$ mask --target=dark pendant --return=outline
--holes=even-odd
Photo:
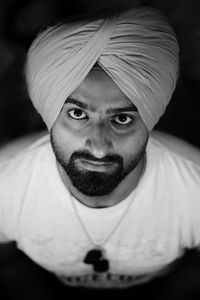
[[[101,259],[103,256],[102,251],[98,249],[94,249],[89,251],[84,259],[84,263],[88,264],[92,264],[97,261]]]
[[[94,271],[99,272],[106,272],[109,268],[109,261],[106,259],[105,258],[103,254],[103,250],[99,249],[94,249],[89,251],[84,259],[84,263],[93,265]]]
[[[104,272],[108,271],[109,267],[109,261],[107,259],[104,259],[100,260],[93,264],[94,271],[101,273]]]

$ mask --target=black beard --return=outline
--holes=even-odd
[[[145,152],[146,144],[144,146],[141,150],[130,162],[128,166],[124,167],[123,159],[121,156],[114,154],[110,154],[100,159],[95,158],[89,151],[75,151],[71,156],[67,163],[65,159],[54,142],[51,135],[51,142],[53,150],[57,160],[63,169],[65,171],[74,187],[81,193],[87,196],[94,197],[98,197],[108,195],[114,191],[114,190],[119,184],[138,164],[142,158]],[[76,161],[79,159],[82,159],[99,162],[104,162],[116,164],[116,168],[111,172],[100,172],[85,170],[79,170],[76,165]]]
[[[57,158],[62,167],[67,174],[71,181],[74,186],[83,194],[87,196],[102,196],[110,194],[116,187],[122,179],[123,173],[123,159],[116,155],[108,155],[101,159],[96,159],[90,152],[86,151],[77,151],[72,154],[67,164],[57,156]],[[100,172],[85,170],[79,170],[76,165],[76,161],[79,159],[82,159],[99,162],[103,162],[113,164],[117,166],[114,171],[108,173],[106,172]]]

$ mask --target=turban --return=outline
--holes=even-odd
[[[136,106],[142,119],[149,131],[153,128],[163,113],[171,98],[176,85],[178,74],[178,45],[176,37],[166,18],[158,10],[148,7],[139,7],[98,19],[87,19],[74,22],[62,22],[48,27],[38,35],[32,44],[28,52],[25,73],[29,95],[35,107],[42,117],[50,131],[59,114],[67,98],[80,84],[91,70],[95,63],[99,64],[121,90]]]

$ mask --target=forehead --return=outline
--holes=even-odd
[[[100,68],[90,70],[90,72],[74,92],[70,96],[70,97],[83,102],[87,104],[92,106],[97,109],[112,107],[124,107],[133,106],[133,104],[130,100],[120,89],[117,85],[107,74],[107,73]]]

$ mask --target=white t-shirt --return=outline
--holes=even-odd
[[[147,157],[146,169],[138,186],[124,201],[111,207],[98,209],[86,207],[74,199],[78,212],[94,243],[102,245],[106,252],[106,257],[109,261],[109,271],[101,273],[94,272],[93,266],[83,262],[86,253],[94,247],[83,229],[73,207],[71,195],[61,180],[57,167],[56,160],[51,147],[48,135],[40,139],[17,155],[3,160],[0,165],[0,242],[16,241],[19,249],[23,251],[34,261],[46,269],[54,273],[66,284],[77,286],[105,288],[113,287],[121,288],[141,283],[161,273],[177,258],[181,256],[184,248],[198,247],[200,243],[200,156],[199,151],[186,143],[170,136],[153,133],[149,140],[146,153]],[[128,205],[130,205],[126,215],[115,231],[111,234]]]

